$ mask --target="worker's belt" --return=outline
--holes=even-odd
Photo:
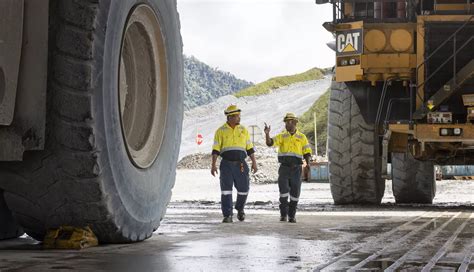
[[[243,162],[239,160],[234,160],[236,161],[232,160],[228,160],[224,159],[222,160],[228,163],[239,165],[242,163],[243,163]]]
[[[283,165],[288,166],[296,165],[300,165],[303,163],[302,160],[302,159],[292,156],[278,156],[278,162]]]
[[[244,164],[246,164],[245,161],[235,161],[223,159],[226,163],[229,163],[233,165],[241,167],[240,168],[240,172],[244,173]]]
[[[302,164],[291,164],[281,163],[281,166],[287,167],[291,169],[292,170],[294,170],[302,166]]]
[[[231,150],[229,151],[221,152],[220,156],[221,156],[223,160],[230,161],[237,161],[241,162],[244,161],[247,155],[245,151],[239,150]]]

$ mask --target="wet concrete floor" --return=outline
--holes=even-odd
[[[474,247],[474,210],[470,207],[398,207],[391,205],[379,207],[329,207],[325,205],[305,205],[297,215],[298,223],[279,222],[278,211],[275,205],[248,205],[246,221],[222,224],[218,203],[174,202],[170,206],[162,225],[151,239],[141,243],[125,245],[105,245],[80,251],[62,250],[42,250],[41,245],[27,237],[0,242],[0,271],[186,271],[330,271],[346,271],[352,269],[356,271],[421,271],[425,267],[432,271],[467,271],[474,268],[473,251]]]
[[[42,250],[41,245],[28,237],[0,242],[0,271],[131,271],[135,272],[148,271],[346,271],[463,271],[474,270],[474,182],[458,181],[437,181],[437,194],[432,205],[395,205],[391,189],[391,183],[387,180],[385,194],[381,206],[336,206],[332,204],[329,184],[303,183],[296,224],[279,222],[278,207],[278,186],[274,184],[257,185],[252,183],[246,210],[247,220],[223,225],[219,204],[220,194],[218,179],[212,177],[208,170],[185,170],[178,172],[172,200],[161,226],[151,238],[141,243],[122,245],[105,245],[80,251],[60,250]]]

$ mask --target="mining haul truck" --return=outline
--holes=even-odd
[[[385,179],[392,179],[393,194],[397,203],[432,203],[436,190],[434,165],[474,165],[474,5],[472,0],[316,0],[317,4],[332,4],[333,20],[322,25],[334,35],[336,56],[335,76],[331,88],[328,129],[329,163],[329,174],[332,196],[336,204],[379,204],[384,194]],[[387,176],[387,163],[392,165],[391,176]]]
[[[182,44],[176,0],[0,0],[0,239],[16,237],[24,232],[41,241],[48,230],[64,226],[84,227],[89,226],[101,242],[132,242],[147,239],[159,225],[171,196],[180,142],[183,110],[183,75]]]

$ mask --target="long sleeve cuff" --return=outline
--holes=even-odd
[[[214,149],[213,149],[211,154],[214,155],[215,155],[219,156],[220,154],[220,152]]]

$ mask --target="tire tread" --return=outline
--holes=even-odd
[[[392,182],[393,192],[396,203],[409,203],[432,204],[436,190],[434,166],[433,162],[425,161],[421,161],[414,159],[412,155],[408,153],[392,153]]]
[[[329,107],[328,135],[329,159],[329,172],[331,191],[335,204],[379,204],[383,195],[383,186],[381,186],[384,182],[380,177],[376,177],[377,173],[375,170],[376,165],[374,157],[375,152],[374,145],[375,138],[373,125],[366,124],[357,105],[355,100],[345,84],[332,82],[331,93]]]

